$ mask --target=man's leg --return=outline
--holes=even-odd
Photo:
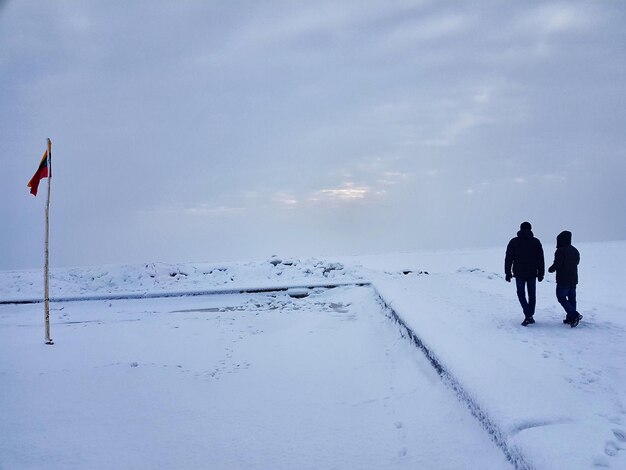
[[[526,279],[515,277],[516,282],[517,294],[519,302],[522,307],[525,317],[529,317],[529,305],[526,299]]]
[[[528,298],[528,314],[531,318],[535,313],[536,299],[536,278],[532,278],[527,280]]]
[[[579,319],[583,317],[581,315],[579,318],[579,314],[576,309],[576,285],[569,288],[567,296],[568,301],[572,307],[572,313],[568,312],[567,319],[569,323],[573,326],[577,326]]]
[[[574,287],[571,287],[569,292],[568,295],[568,300],[572,306],[575,311],[576,311],[577,306],[576,297],[576,286],[572,286]]]
[[[571,289],[569,286],[563,286],[557,285],[556,290],[556,294],[558,302],[562,305],[567,314],[566,319],[569,323],[578,315],[575,308],[568,299]]]

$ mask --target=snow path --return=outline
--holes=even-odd
[[[519,449],[524,458],[535,468],[626,468],[626,367],[626,311],[621,297],[607,294],[623,278],[623,269],[601,276],[605,284],[600,288],[592,269],[597,266],[604,270],[613,264],[592,252],[586,258],[589,267],[583,272],[598,285],[583,284],[578,288],[580,311],[586,316],[578,328],[572,329],[562,324],[564,313],[554,296],[555,284],[551,276],[538,286],[537,323],[527,328],[519,327],[522,316],[513,285],[505,282],[500,274],[490,270],[489,257],[483,255],[480,261],[452,270],[435,271],[422,261],[419,265],[430,270],[428,275],[402,275],[395,271],[374,275],[373,283],[379,293],[435,355],[504,434],[508,446]],[[419,270],[404,258],[404,266]],[[498,252],[497,265],[501,264],[501,256]]]
[[[0,305],[0,410],[4,411],[0,427],[0,468],[363,468],[503,469],[512,467],[470,414],[442,382],[426,360],[383,313],[372,288],[317,289],[305,299],[294,299],[285,293],[53,304],[55,346],[51,348],[41,342],[41,305]]]

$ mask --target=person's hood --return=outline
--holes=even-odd
[[[571,245],[572,233],[569,231],[563,231],[558,235],[556,239],[557,243],[557,248],[566,246]]]
[[[533,238],[534,236],[532,231],[528,229],[524,229],[517,232],[517,236],[521,238]]]

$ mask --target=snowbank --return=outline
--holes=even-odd
[[[83,298],[89,299],[110,295],[118,297],[131,296],[154,296],[165,293],[194,293],[210,291],[262,290],[268,288],[349,283],[363,280],[359,273],[347,269],[340,263],[311,259],[302,261],[295,259],[283,259],[275,256],[266,261],[231,264],[192,263],[182,264],[152,263],[133,265],[50,269],[50,299]],[[41,300],[43,289],[43,277],[41,271],[0,271],[0,301]]]

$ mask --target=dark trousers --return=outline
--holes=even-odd
[[[578,313],[576,310],[576,286],[571,286],[561,285],[557,284],[556,291],[556,296],[558,301],[563,307],[567,314],[566,319],[570,321],[578,317]]]
[[[534,315],[536,302],[536,279],[535,277],[523,279],[523,278],[516,277],[517,296],[521,305],[526,318],[532,317]],[[528,300],[526,297],[526,290],[528,294]]]

